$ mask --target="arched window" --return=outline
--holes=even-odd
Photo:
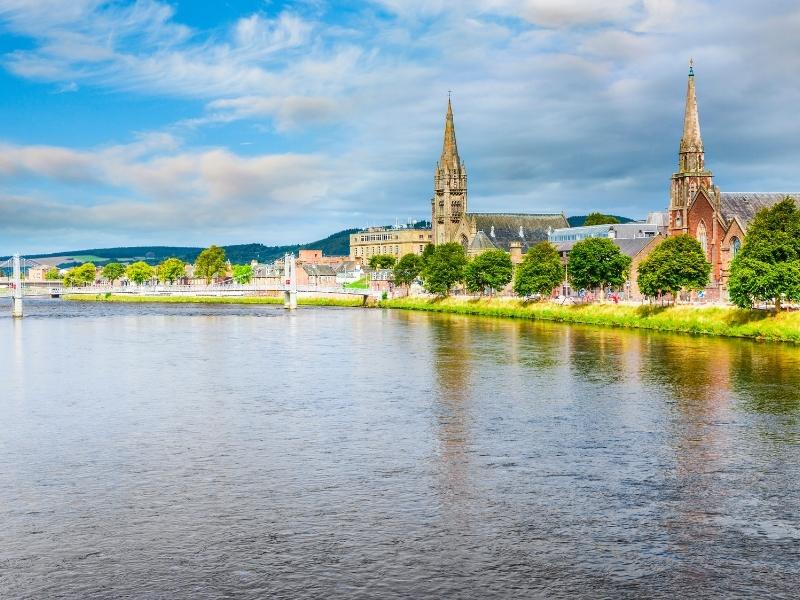
[[[741,246],[741,242],[739,238],[734,236],[731,240],[731,245],[732,257],[736,257],[739,251]]]
[[[469,247],[469,241],[467,237],[467,236],[462,234],[461,237],[461,244],[464,248],[466,252],[467,251]]]
[[[704,253],[707,254],[708,243],[706,230],[705,226],[702,221],[697,228],[696,236],[701,246]]]

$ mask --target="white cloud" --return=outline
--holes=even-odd
[[[123,229],[168,228],[180,223],[209,228],[283,216],[325,202],[331,196],[331,182],[336,180],[331,161],[315,155],[283,154],[248,157],[239,156],[224,149],[214,148],[198,151],[174,150],[174,141],[167,136],[151,136],[129,145],[82,151],[46,146],[0,146],[0,183],[10,188],[19,182],[34,181],[32,187],[44,190],[32,195],[16,194],[14,202],[0,203],[0,222],[20,224],[17,211],[23,204],[34,214],[84,215],[85,219],[75,219],[87,226],[100,226],[114,221]],[[93,199],[77,200],[73,199],[88,182],[113,192],[96,195]],[[67,185],[57,194],[49,193],[48,181]]]

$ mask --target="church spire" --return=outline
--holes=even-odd
[[[700,132],[700,128],[695,86],[695,82],[693,66],[693,60],[690,59],[684,121],[683,136],[680,143],[680,153],[703,153],[703,144]]]
[[[712,205],[719,205],[719,190],[714,186],[712,173],[706,169],[703,142],[701,138],[695,84],[695,76],[692,62],[690,59],[683,131],[679,148],[678,171],[673,174],[670,197],[670,223],[669,230],[671,235],[686,233],[690,233],[688,218],[688,208],[701,192]]]
[[[457,171],[460,167],[460,161],[457,147],[451,101],[448,93],[448,103],[445,126],[443,148],[439,163],[440,168],[450,171]]]

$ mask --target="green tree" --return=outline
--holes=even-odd
[[[434,253],[436,247],[432,244],[427,244],[424,248],[421,256],[423,267]]]
[[[597,212],[588,214],[584,222],[585,226],[597,225],[610,224],[618,224],[619,220],[615,217],[611,215],[607,215]]]
[[[487,287],[492,291],[504,288],[511,280],[513,276],[513,265],[509,254],[502,250],[486,250],[467,263],[464,271],[464,275],[467,289],[471,292],[478,292],[482,294]]]
[[[105,265],[102,269],[101,273],[102,277],[110,281],[112,285],[117,280],[122,277],[125,273],[125,266],[116,262],[112,262]]]
[[[140,285],[150,280],[154,277],[154,269],[150,265],[143,261],[138,261],[127,266],[126,275],[128,279]]]
[[[216,277],[224,276],[227,271],[227,266],[225,250],[215,245],[212,245],[201,252],[197,258],[195,264],[195,276],[205,279],[206,283],[210,283]]]
[[[96,280],[96,266],[92,263],[86,263],[68,270],[64,277],[64,285],[70,287],[88,285],[94,283]]]
[[[253,274],[253,267],[249,264],[243,264],[239,265],[234,265],[232,268],[232,275],[234,280],[238,283],[242,285],[248,284],[252,280]]]
[[[453,242],[437,245],[424,265],[423,274],[424,286],[431,293],[442,295],[448,295],[451,288],[464,279],[464,270],[467,263],[466,254],[462,245]]]
[[[161,281],[172,284],[177,280],[183,278],[185,275],[185,264],[182,260],[173,257],[165,260],[155,268],[156,277]]]
[[[58,280],[62,278],[61,274],[58,268],[52,267],[45,272],[44,276],[45,280]]]
[[[579,288],[594,289],[600,287],[603,297],[607,286],[616,287],[620,286],[625,282],[627,273],[631,263],[630,257],[623,255],[615,244],[609,238],[587,238],[576,243],[569,254],[568,269],[569,280],[573,288]]]
[[[395,283],[399,285],[410,285],[418,276],[422,270],[423,262],[422,257],[413,253],[409,253],[400,258],[400,259],[394,267],[393,272]]]
[[[368,262],[368,266],[373,269],[387,269],[391,268],[395,265],[396,261],[395,257],[391,255],[385,254],[379,254],[371,256]]]
[[[730,299],[736,305],[745,308],[758,301],[774,301],[776,310],[780,310],[782,299],[800,300],[800,212],[792,198],[787,198],[773,206],[759,211],[751,222],[743,245],[731,264],[730,277],[728,282]]]
[[[700,244],[695,238],[688,235],[680,235],[668,238],[659,244],[639,266],[637,280],[638,286],[643,294],[652,297],[668,292],[675,300],[681,290],[701,290],[708,284],[711,266],[707,260]]]
[[[549,294],[564,281],[565,273],[557,249],[550,242],[541,242],[530,248],[517,268],[514,283],[514,290],[517,295],[524,297],[539,294],[544,296]]]

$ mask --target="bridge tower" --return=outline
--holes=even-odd
[[[296,265],[296,260],[294,254],[286,253],[284,260],[284,272],[285,280],[284,303],[284,308],[291,310],[297,309],[297,288]]]
[[[12,297],[12,317],[17,318],[23,317],[22,296],[23,291],[22,286],[20,256],[19,254],[14,254],[12,261],[13,261],[13,283],[14,287]]]

